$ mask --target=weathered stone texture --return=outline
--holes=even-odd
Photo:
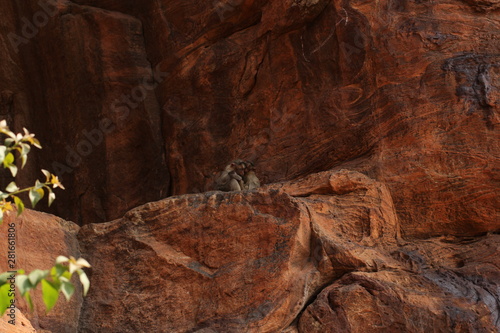
[[[22,174],[19,183],[32,184],[38,172],[37,167],[50,170],[60,176],[68,190],[57,202],[54,212],[79,224],[111,220],[138,205],[167,195],[169,175],[165,167],[159,124],[159,107],[153,88],[165,78],[160,72],[154,72],[145,52],[141,21],[127,15],[79,5],[66,1],[56,1],[56,5],[39,6],[40,1],[21,1],[14,6],[11,1],[0,1],[0,8],[3,14],[5,8],[13,19],[2,23],[2,51],[5,61],[0,72],[5,78],[0,90],[5,96],[7,88],[13,96],[3,108],[10,111],[8,118],[14,128],[26,127],[36,134],[46,149],[32,153],[31,173]],[[16,43],[17,38],[23,38],[21,43]]]
[[[82,332],[92,332],[101,329],[132,332],[138,329],[163,332],[328,332],[378,332],[403,330],[421,332],[436,327],[440,332],[469,331],[488,332],[498,326],[498,277],[500,273],[493,253],[498,252],[499,236],[472,239],[473,244],[460,244],[460,240],[451,238],[406,244],[398,235],[399,226],[390,194],[384,185],[356,172],[342,170],[311,175],[300,181],[269,186],[257,191],[224,193],[218,192],[180,196],[148,204],[131,211],[119,220],[103,224],[94,224],[83,227],[79,235],[85,256],[93,258],[92,281],[96,286],[85,301],[80,322]],[[471,270],[473,263],[481,262],[481,273]],[[480,253],[490,254],[480,260]]]
[[[59,255],[70,256],[81,258],[80,248],[76,236],[80,226],[52,215],[26,209],[21,216],[16,218],[14,213],[10,213],[0,226],[0,272],[23,269],[28,273],[36,269],[50,269]],[[68,303],[62,294],[52,311],[46,314],[44,305],[39,288],[31,293],[35,309],[32,313],[26,302],[20,295],[18,288],[16,295],[16,324],[25,328],[29,333],[31,324],[36,330],[46,329],[53,332],[69,333],[77,331],[79,317],[83,299],[81,287],[76,283],[75,294]],[[10,234],[15,234],[15,262],[8,261],[8,231],[12,226],[16,230]],[[1,332],[15,332],[14,328],[7,330]],[[14,264],[14,269],[9,265]]]
[[[410,330],[454,332],[498,330],[498,254],[500,166],[500,39],[499,0],[398,1],[324,0],[204,0],[88,0],[18,1],[0,0],[0,116],[18,130],[27,127],[38,136],[45,148],[33,155],[17,183],[31,185],[42,167],[59,173],[67,189],[56,201],[51,212],[84,226],[79,239],[92,266],[92,288],[78,323],[80,332],[105,330],[188,332],[323,332],[349,330],[357,332]],[[226,194],[211,192],[214,176],[230,160],[237,157],[254,161],[264,186],[259,191]],[[47,256],[44,247],[32,256]],[[57,332],[60,323],[45,323]],[[33,246],[46,245],[37,238]],[[27,237],[35,240],[36,228]],[[11,180],[3,175],[0,184]]]

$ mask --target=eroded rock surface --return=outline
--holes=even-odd
[[[160,108],[153,90],[165,76],[152,68],[145,50],[141,22],[132,16],[77,4],[63,0],[55,1],[33,0],[16,3],[6,0],[0,0],[0,11],[5,19],[1,21],[0,55],[3,60],[0,71],[0,118],[9,120],[9,125],[21,131],[24,126],[38,137],[44,147],[42,151],[33,150],[30,156],[29,172],[22,173],[18,180],[21,185],[32,185],[40,175],[39,168],[49,169],[59,175],[68,190],[56,203],[53,212],[79,224],[111,220],[120,217],[128,210],[141,204],[166,196],[169,185],[169,176],[165,166],[160,131]]]
[[[404,1],[270,0],[207,1],[182,0],[132,1],[102,0],[0,1],[0,116],[20,131],[24,126],[35,132],[46,149],[35,153],[17,183],[31,186],[41,167],[59,173],[68,190],[58,197],[53,212],[80,225],[119,219],[85,228],[79,236],[92,266],[92,289],[79,322],[80,331],[92,332],[105,328],[140,332],[143,327],[170,332],[201,331],[299,332],[344,329],[366,331],[406,329],[456,331],[498,331],[498,292],[499,172],[500,28],[498,0]],[[121,216],[135,206],[169,196],[210,191],[214,174],[235,157],[254,160],[263,183],[272,184],[258,191],[224,194],[213,192],[176,197],[148,204]],[[39,226],[27,234],[43,248],[26,254],[38,258],[52,252],[36,236]],[[36,319],[32,323],[58,331],[64,321]],[[356,320],[358,306],[368,318],[364,323]]]
[[[484,257],[481,267],[487,274],[471,272],[472,262],[477,263],[481,253],[498,253],[499,236],[491,236],[465,247],[442,240],[406,244],[399,236],[399,226],[390,194],[386,186],[357,172],[340,170],[315,174],[295,182],[268,186],[256,191],[223,193],[213,192],[176,197],[148,204],[133,210],[117,221],[85,226],[79,234],[85,256],[94,260],[91,275],[94,288],[85,302],[80,321],[80,330],[93,333],[98,328],[130,333],[139,329],[164,332],[364,332],[391,330],[438,327],[444,332],[452,332],[458,327],[486,332],[497,327],[499,298],[498,279],[500,273],[494,257]]]
[[[30,322],[23,314],[23,313],[16,309],[16,319],[14,325],[8,322],[13,319],[6,314],[0,318],[0,332],[17,333],[37,333],[36,329],[32,326]]]
[[[366,254],[375,252],[377,247],[396,243],[396,221],[392,211],[386,211],[392,202],[385,194],[383,186],[358,173],[342,171],[334,174],[327,173],[315,175],[301,183],[289,185],[293,195],[289,194],[286,186],[268,187],[258,191],[223,193],[219,192],[182,196],[151,203],[127,213],[123,219],[109,223],[89,225],[82,230],[80,237],[87,257],[93,258],[92,281],[97,286],[86,301],[81,322],[86,331],[92,331],[101,326],[127,332],[146,327],[152,331],[185,332],[208,328],[221,332],[278,332],[288,327],[297,316],[311,296],[330,281],[350,271],[372,269],[377,264]],[[110,274],[114,275],[112,284],[108,279]]]
[[[70,304],[61,300],[48,315],[43,314],[43,303],[35,291],[35,313],[29,312],[24,301],[17,299],[17,320],[19,332],[42,330],[53,332],[145,331],[162,332],[270,332],[294,333],[325,332],[428,332],[497,332],[500,326],[500,271],[499,266],[500,234],[472,237],[445,236],[426,240],[408,241],[403,238],[391,194],[387,186],[358,172],[343,169],[309,175],[297,181],[272,184],[253,191],[233,192],[210,192],[173,197],[144,205],[130,211],[122,218],[111,222],[88,225],[82,228],[51,215],[28,210],[19,218],[9,217],[0,228],[0,244],[7,244],[7,228],[13,221],[16,226],[16,269],[50,268],[56,256],[61,255],[87,258],[93,267],[88,272],[92,286],[87,298],[81,299],[81,288],[77,289]],[[0,270],[10,270],[5,252]],[[0,325],[7,325],[4,317]]]
[[[402,1],[356,1],[318,0],[312,1],[226,0],[203,2],[191,0],[128,1],[100,0],[49,1],[31,0],[14,5],[10,0],[0,0],[0,10],[4,15],[1,25],[0,56],[5,60],[0,67],[0,112],[6,118],[37,133],[48,148],[31,167],[34,175],[40,167],[62,171],[69,195],[56,203],[56,214],[81,224],[117,219],[136,205],[174,195],[210,191],[214,174],[234,157],[254,160],[265,184],[300,178],[312,173],[335,168],[355,169],[385,183],[391,190],[404,236],[422,238],[447,234],[470,236],[498,230],[498,168],[500,164],[499,125],[499,4],[498,0]],[[100,139],[95,130],[113,128]],[[12,32],[27,40],[12,39]],[[41,27],[29,30],[34,21]]]
[[[15,213],[10,213],[0,227],[0,244],[3,248],[0,252],[0,272],[23,269],[28,273],[36,269],[50,269],[59,255],[81,258],[79,245],[76,236],[80,226],[52,215],[26,209],[20,217],[15,218]],[[25,301],[21,298],[17,288],[15,304],[17,308],[15,319],[16,324],[15,328],[6,322],[0,323],[0,332],[34,332],[34,328],[40,332],[58,332],[62,333],[76,332],[82,303],[82,289],[78,283],[76,287],[74,295],[68,303],[62,295],[51,312],[45,314],[45,306],[42,299],[40,288],[31,293],[35,309],[32,313]],[[15,257],[14,261],[8,261],[8,241],[9,233],[15,235],[14,253]]]
[[[498,332],[500,326],[499,297],[499,265],[500,235],[492,235],[478,239],[467,240],[453,239],[440,239],[404,246],[391,253],[402,265],[397,269],[391,266],[375,272],[356,272],[347,274],[330,286],[325,288],[301,316],[299,322],[299,331],[311,333],[350,332]],[[482,255],[486,258],[478,262],[474,261]]]

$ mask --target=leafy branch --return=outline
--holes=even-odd
[[[8,201],[9,198],[13,200],[17,208],[17,214],[20,215],[24,210],[24,203],[18,196],[20,193],[29,191],[29,198],[33,209],[39,201],[44,197],[46,190],[48,194],[48,205],[50,206],[55,199],[55,195],[50,186],[54,188],[60,187],[64,190],[64,187],[56,176],[46,170],[42,170],[47,180],[43,183],[37,180],[34,186],[22,189],[17,186],[15,182],[12,182],[6,187],[5,192],[0,191],[0,225],[5,212],[14,210],[11,201]],[[15,165],[15,155],[16,151],[21,161],[21,169],[25,166],[28,154],[31,149],[31,145],[40,149],[42,148],[38,140],[24,127],[24,134],[20,133],[16,134],[11,131],[7,125],[6,120],[0,121],[0,133],[7,136],[3,145],[0,145],[0,163],[4,168],[9,169],[13,177],[16,177],[19,168]]]
[[[15,277],[16,285],[19,289],[21,296],[25,298],[32,311],[34,307],[30,292],[34,290],[41,282],[43,299],[47,313],[55,306],[59,296],[59,292],[62,292],[68,302],[74,293],[75,287],[70,281],[74,272],[78,274],[83,287],[83,295],[86,295],[90,286],[90,282],[82,267],[90,267],[90,264],[83,258],[76,259],[73,257],[68,258],[60,255],[56,260],[55,265],[49,270],[44,270],[36,269],[26,275],[24,270],[18,270]],[[13,275],[8,272],[0,274],[0,305],[0,316],[4,313],[11,303],[14,298],[15,293],[9,292],[12,288],[9,280]]]
[[[46,270],[37,269],[26,275],[24,270],[13,271],[0,274],[0,316],[4,314],[7,309],[14,306],[15,301],[16,285],[21,295],[26,300],[31,310],[33,309],[33,303],[30,292],[41,284],[43,299],[47,312],[51,310],[57,302],[60,291],[69,300],[74,293],[75,287],[70,281],[74,273],[78,274],[83,287],[83,294],[86,295],[90,286],[90,282],[83,268],[90,267],[89,263],[83,258],[76,259],[72,257],[58,256],[52,269]],[[49,207],[56,197],[52,189],[58,187],[64,189],[57,176],[46,170],[41,169],[46,178],[43,183],[36,179],[35,186],[20,189],[14,181],[8,184],[4,191],[0,191],[0,224],[2,223],[5,213],[17,209],[18,216],[24,211],[25,205],[19,197],[21,193],[28,192],[29,198],[33,208],[47,194]],[[21,170],[25,165],[32,146],[41,149],[40,143],[27,129],[23,128],[24,134],[12,132],[3,119],[0,123],[0,134],[6,135],[3,145],[0,145],[0,163],[5,169],[9,169],[14,178],[18,172],[18,168],[15,163],[16,155],[21,159]],[[9,245],[14,246],[16,241],[12,245],[9,240]]]

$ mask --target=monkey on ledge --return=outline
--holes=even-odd
[[[249,161],[245,161],[238,159],[227,165],[217,178],[215,182],[215,189],[222,191],[231,191],[252,190],[260,187],[260,182],[255,172],[255,167],[253,163]]]

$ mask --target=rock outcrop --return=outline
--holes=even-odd
[[[324,289],[300,317],[298,326],[300,332],[314,333],[347,332],[498,332],[500,327],[498,288],[499,275],[498,264],[498,253],[500,249],[500,235],[491,235],[476,239],[435,239],[404,246],[391,253],[392,257],[398,258],[399,268],[389,267],[373,272],[355,272],[347,274]],[[483,254],[486,259],[479,259]]]
[[[202,2],[192,0],[126,1],[104,0],[30,0],[17,4],[1,0],[0,57],[5,60],[0,67],[0,111],[5,117],[34,131],[47,147],[31,167],[34,172],[41,167],[61,172],[69,194],[57,202],[54,212],[81,225],[117,219],[134,206],[171,195],[209,191],[215,173],[234,157],[253,159],[266,183],[296,179],[315,172],[341,167],[359,171],[387,184],[391,191],[405,238],[423,238],[445,234],[472,236],[499,229],[497,207],[498,170],[500,150],[498,135],[500,86],[498,1],[453,0],[446,2],[410,1],[287,1],[249,0]]]
[[[440,332],[467,331],[492,332],[499,326],[498,252],[500,236],[496,235],[470,240],[443,239],[406,243],[399,237],[399,226],[390,194],[386,186],[356,172],[341,170],[315,174],[296,182],[267,186],[258,191],[225,193],[211,192],[181,196],[147,204],[129,212],[119,221],[83,226],[79,235],[83,253],[93,260],[92,276],[93,290],[85,301],[80,322],[81,332],[94,332],[100,329],[130,332],[141,330],[164,332],[371,332],[403,331],[424,332],[435,327]]]
[[[451,236],[408,241],[400,236],[401,229],[389,187],[358,172],[343,169],[309,175],[297,181],[272,184],[253,191],[233,192],[210,192],[173,197],[143,205],[130,211],[121,219],[81,227],[47,214],[27,210],[20,218],[9,217],[0,228],[0,244],[6,243],[6,230],[10,221],[16,224],[17,269],[49,268],[57,255],[84,256],[93,266],[87,271],[92,284],[88,296],[82,300],[80,288],[70,303],[61,300],[49,315],[42,315],[43,306],[39,296],[35,297],[36,313],[30,313],[23,301],[18,299],[17,323],[21,332],[32,332],[33,328],[53,332],[134,332],[138,331],[165,332],[257,332],[261,333],[360,332],[497,332],[500,327],[500,235],[491,233],[484,236],[461,238]],[[5,255],[0,264],[0,270],[7,270]],[[23,313],[30,321],[23,322]],[[0,325],[8,325],[4,319]]]
[[[80,248],[76,236],[80,226],[52,215],[25,209],[22,215],[16,218],[14,213],[10,213],[0,226],[0,245],[2,249],[0,253],[0,272],[12,271],[22,269],[29,273],[36,269],[50,269],[59,255],[70,256],[77,258],[81,257]],[[35,309],[32,313],[25,301],[20,297],[19,290],[16,288],[16,301],[15,305],[17,309],[14,318],[4,316],[0,326],[0,332],[16,332],[14,328],[18,328],[20,332],[34,332],[34,328],[39,332],[45,332],[44,329],[50,332],[76,332],[78,327],[78,320],[82,303],[82,288],[76,283],[75,294],[69,302],[65,301],[62,295],[53,310],[46,315],[40,289],[31,293]],[[9,253],[8,240],[9,235],[15,238],[14,250]],[[15,318],[16,327],[12,327],[7,321]],[[15,258],[7,258],[13,252]]]
[[[211,1],[179,0],[134,1],[102,0],[0,0],[0,117],[20,132],[24,126],[37,135],[45,149],[31,153],[29,163],[16,181],[21,186],[33,184],[41,167],[59,174],[67,190],[49,211],[62,218],[28,211],[20,220],[20,266],[27,269],[48,267],[58,254],[83,254],[91,263],[92,290],[79,311],[82,300],[77,297],[69,307],[60,304],[49,317],[29,313],[20,300],[20,308],[35,328],[56,332],[141,331],[145,327],[162,332],[301,332],[472,331],[499,331],[499,253],[500,77],[499,0],[400,1],[320,0],[221,0]],[[233,158],[252,159],[265,186],[257,191],[234,193],[210,192],[215,173]],[[77,227],[61,217],[83,227],[76,238]],[[11,181],[1,174],[0,185]]]

